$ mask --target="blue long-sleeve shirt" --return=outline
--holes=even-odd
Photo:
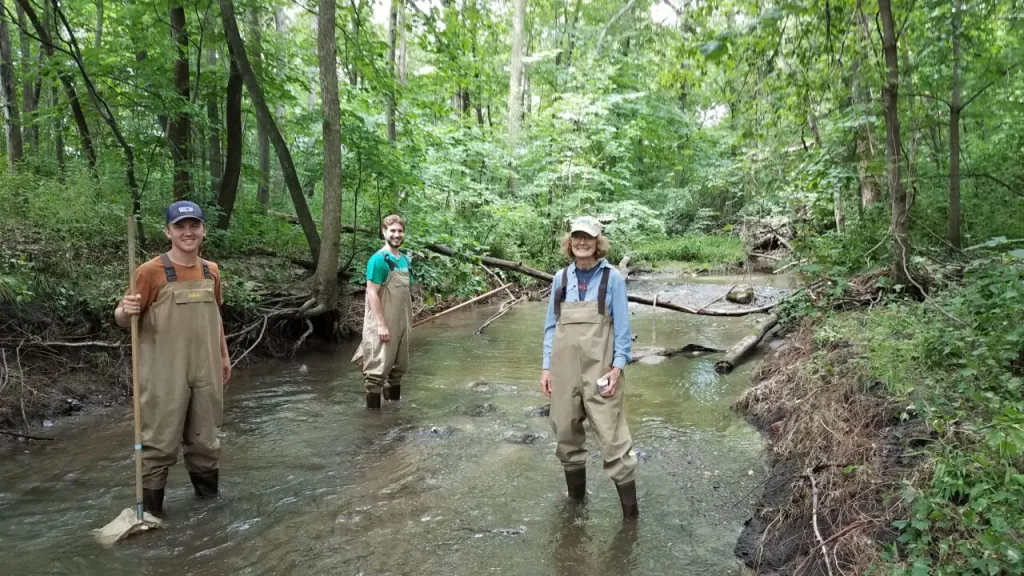
[[[632,340],[625,282],[618,270],[609,264],[604,258],[598,262],[598,269],[588,286],[583,301],[596,301],[599,293],[601,268],[610,268],[606,297],[606,311],[611,314],[614,339],[614,354],[613,367],[624,368],[630,357]],[[543,350],[543,369],[547,370],[551,369],[551,358],[556,321],[554,306],[557,293],[561,288],[562,273],[560,270],[554,277],[545,324]],[[573,263],[568,266],[568,283],[565,302],[580,302],[576,273],[576,267]]]

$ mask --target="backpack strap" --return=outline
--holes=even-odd
[[[160,259],[163,266],[167,282],[174,282],[177,280],[176,276],[176,272],[174,268],[173,263],[171,262],[167,253],[163,253],[160,255]]]
[[[200,259],[200,262],[205,279],[210,280],[214,280],[213,276],[210,270],[209,265],[206,260]]]
[[[555,300],[554,308],[556,318],[560,317],[561,309],[561,304],[566,300],[567,294],[568,277],[567,268],[564,268],[562,272],[562,279],[561,286],[555,295],[554,294]]]
[[[599,286],[598,298],[597,296],[599,314],[603,316],[606,311],[606,302],[608,279],[611,268],[605,267],[602,272],[602,277]]]

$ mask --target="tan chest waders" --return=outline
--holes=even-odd
[[[351,360],[360,365],[369,402],[371,396],[380,394],[383,388],[385,399],[399,400],[401,381],[409,366],[409,349],[412,320],[412,309],[410,291],[410,275],[408,271],[398,270],[392,258],[385,256],[391,271],[379,289],[382,312],[390,334],[390,339],[387,343],[380,341],[376,316],[370,307],[369,300],[366,301],[361,345]]]
[[[184,447],[184,460],[198,496],[210,496],[216,493],[220,444],[218,436],[223,416],[223,386],[220,353],[221,316],[215,295],[215,284],[207,262],[200,260],[205,279],[196,281],[178,281],[174,268],[166,253],[161,258],[167,281],[160,289],[154,301],[142,316],[139,330],[142,428],[143,483],[150,508],[159,508],[169,468],[176,462],[180,448]]]
[[[614,342],[612,320],[606,307],[609,268],[601,270],[598,298],[593,301],[565,302],[568,279],[568,270],[563,270],[560,290],[553,294],[556,322],[551,359],[551,393],[550,422],[557,441],[556,454],[565,469],[571,497],[583,499],[584,473],[588,453],[585,448],[584,419],[588,420],[604,462],[604,470],[617,486],[632,485],[637,462],[632,453],[632,442],[623,406],[625,375],[620,375],[615,393],[610,397],[601,396],[596,382],[611,370],[614,357]]]

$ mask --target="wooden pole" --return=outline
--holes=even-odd
[[[447,314],[484,299],[511,286],[513,283],[510,282],[500,287],[446,310],[417,322],[413,324],[413,328],[419,326]]]

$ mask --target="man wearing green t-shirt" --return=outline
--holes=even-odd
[[[382,391],[385,400],[399,401],[401,393],[401,380],[408,368],[409,360],[409,342],[412,319],[410,263],[408,257],[398,251],[404,240],[405,222],[397,215],[390,215],[383,220],[381,228],[385,239],[385,246],[371,257],[367,265],[366,300],[362,341],[352,361],[361,364],[366,392],[366,404],[368,409],[380,409]]]

